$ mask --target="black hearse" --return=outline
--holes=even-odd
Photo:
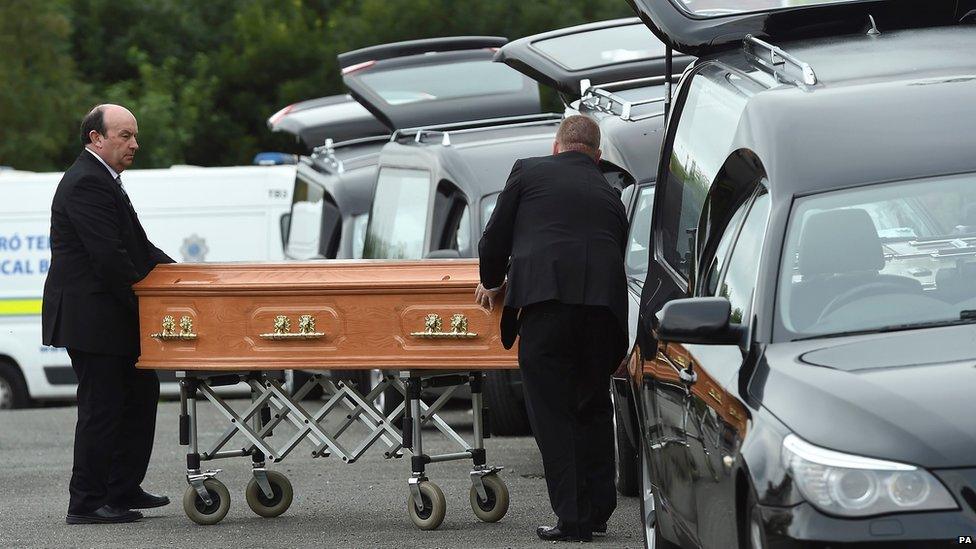
[[[341,54],[338,59],[350,95],[337,95],[297,103],[283,108],[267,120],[270,129],[291,134],[312,153],[299,159],[291,212],[283,227],[285,257],[300,260],[361,258],[368,219],[376,185],[378,154],[395,130],[425,124],[455,123],[474,118],[530,115],[540,111],[538,84],[513,70],[492,63],[494,49],[508,42],[504,37],[462,36],[417,40],[373,46]],[[380,376],[346,371],[342,376],[354,378],[363,390]],[[295,371],[290,382],[293,392],[307,381],[310,375]]]
[[[847,543],[924,548],[976,532],[976,426],[972,404],[976,387],[976,106],[976,34],[971,26],[974,2],[863,1],[777,9],[781,2],[757,0],[744,5],[765,11],[741,12],[742,3],[630,0],[646,24],[673,49],[701,57],[681,78],[668,121],[654,204],[651,260],[642,299],[636,389],[641,412],[644,507],[649,547],[836,547]]]
[[[573,26],[515,40],[500,48],[494,57],[496,61],[505,63],[557,91],[565,106],[567,114],[584,114],[593,118],[601,128],[603,159],[621,168],[619,172],[604,169],[615,186],[623,189],[621,198],[626,207],[631,228],[625,260],[628,283],[631,324],[630,347],[634,345],[641,292],[647,271],[651,214],[659,156],[647,151],[659,148],[663,137],[666,58],[664,44],[650,33],[637,17],[632,17]],[[639,434],[628,369],[623,364],[614,375],[612,394],[615,408],[616,480],[618,490],[622,495],[637,496],[639,488]],[[690,56],[672,58],[671,72],[678,73],[692,61]]]

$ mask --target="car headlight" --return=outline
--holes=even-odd
[[[959,508],[954,499],[945,487],[931,473],[911,465],[852,455],[817,447],[791,434],[784,438],[782,456],[784,466],[806,500],[824,512],[845,516],[864,516],[888,513]]]

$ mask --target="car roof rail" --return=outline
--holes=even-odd
[[[337,57],[340,69],[344,70],[360,64],[413,55],[417,55],[432,52],[441,52],[487,48],[499,48],[508,42],[508,38],[495,36],[456,36],[405,41],[371,46],[339,54]]]
[[[413,135],[415,143],[423,143],[425,136],[438,135],[444,145],[450,145],[450,135],[463,134],[507,128],[550,125],[563,120],[563,115],[558,113],[542,113],[536,114],[474,120],[461,122],[417,127],[397,130],[390,136],[389,141],[396,141],[405,136]]]
[[[613,90],[628,89],[638,86],[646,86],[666,83],[666,77],[662,75],[651,77],[627,80],[595,85],[591,85],[589,81],[585,79],[580,82],[581,92],[581,105],[613,115],[618,115],[623,121],[637,121],[658,116],[663,116],[663,112],[634,116],[633,111],[634,107],[657,103],[664,103],[666,97],[660,96],[635,100],[625,99],[614,93]],[[620,108],[619,116],[614,110],[614,105]]]
[[[337,158],[334,151],[339,148],[368,143],[386,142],[390,139],[390,135],[381,135],[379,136],[371,136],[347,140],[336,143],[330,138],[326,139],[324,144],[313,149],[311,156],[317,158],[322,158],[335,169],[336,173],[342,173],[344,170],[343,160]],[[361,157],[355,157],[347,160],[354,160]]]
[[[791,84],[804,89],[810,86],[816,85],[818,80],[815,72],[811,65],[798,59],[784,50],[757,38],[750,34],[743,39],[743,49],[747,60],[756,67],[775,77],[778,81]]]

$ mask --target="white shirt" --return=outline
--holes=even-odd
[[[85,150],[94,156],[109,172],[113,180],[118,182],[119,174],[111,167],[97,154],[89,148],[85,147]]]

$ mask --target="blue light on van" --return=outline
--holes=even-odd
[[[256,154],[252,163],[255,165],[276,165],[297,164],[297,156],[292,154],[277,152],[261,152]]]

